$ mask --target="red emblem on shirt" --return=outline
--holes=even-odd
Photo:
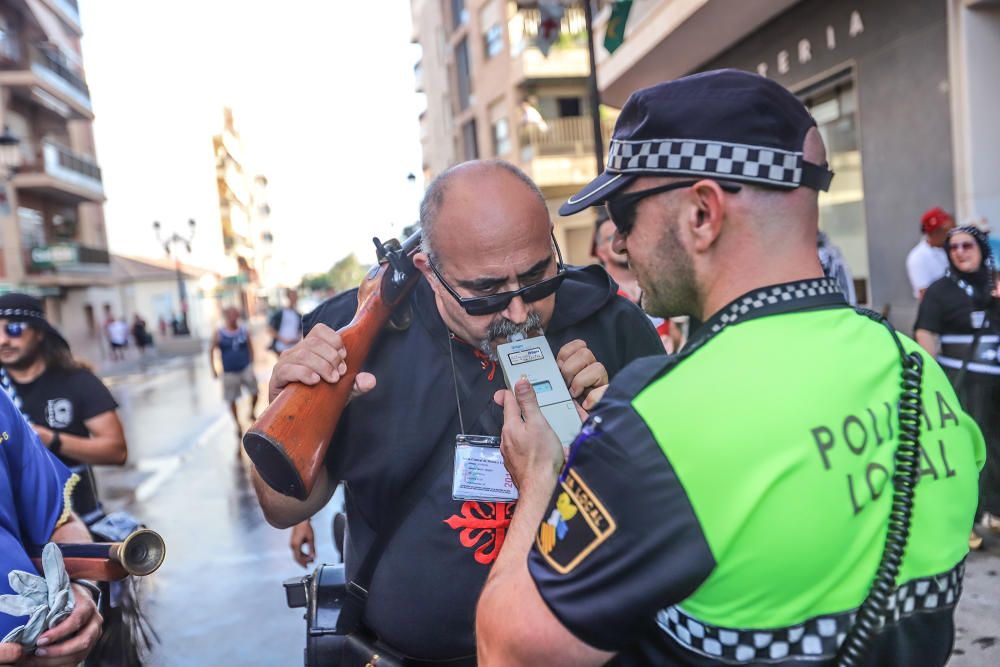
[[[492,564],[498,556],[513,514],[515,503],[467,501],[463,503],[460,515],[454,515],[444,521],[450,528],[461,531],[459,536],[460,542],[466,548],[475,548],[474,558],[478,563],[486,565]]]

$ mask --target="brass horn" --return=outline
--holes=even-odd
[[[118,561],[129,574],[137,576],[146,576],[156,571],[165,560],[166,548],[163,538],[157,532],[147,529],[140,529],[129,535],[123,542],[113,544],[110,550],[110,557]]]

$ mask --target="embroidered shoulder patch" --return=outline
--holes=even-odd
[[[561,574],[568,574],[588,555],[615,532],[617,526],[612,516],[575,470],[571,469],[565,481],[561,483],[561,490],[557,494],[546,519],[540,526],[536,540],[536,547],[551,567]]]

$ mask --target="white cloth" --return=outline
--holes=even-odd
[[[124,345],[128,343],[129,333],[129,326],[122,320],[116,320],[111,322],[107,325],[108,329],[108,334],[110,342],[119,345]]]
[[[0,612],[15,616],[29,616],[26,624],[13,629],[1,642],[18,643],[28,649],[34,649],[39,636],[47,630],[57,625],[70,615],[75,606],[75,602],[61,552],[55,544],[49,543],[43,549],[42,561],[44,577],[18,570],[11,571],[8,576],[9,585],[17,594],[0,596]]]
[[[930,246],[925,237],[913,248],[907,256],[906,265],[908,275],[915,297],[919,299],[921,290],[927,289],[934,282],[943,277],[949,265],[946,251],[942,248],[937,248]]]

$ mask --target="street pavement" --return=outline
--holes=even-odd
[[[127,509],[165,537],[168,556],[160,571],[146,580],[147,608],[160,640],[150,663],[157,667],[172,667],[231,664],[246,667],[301,664],[306,631],[302,610],[286,608],[282,580],[307,573],[291,560],[287,531],[275,530],[265,523],[251,487],[246,456],[239,456],[234,423],[221,397],[221,384],[211,378],[206,355],[174,359],[107,380],[120,404],[130,450],[129,463],[123,468],[102,468],[97,472],[105,503],[112,509]],[[995,667],[1000,664],[1000,536],[987,536],[984,549],[968,558],[964,592],[958,610],[955,654],[950,664],[959,667]],[[338,562],[330,531],[332,504],[313,520],[319,548],[318,562]],[[260,352],[257,369],[263,403],[272,355]],[[248,407],[244,401],[244,422],[248,421]]]
[[[302,610],[286,608],[282,580],[307,573],[292,561],[287,532],[274,529],[265,522],[251,487],[246,456],[237,456],[238,442],[231,416],[221,397],[221,386],[209,373],[206,355],[178,360],[144,373],[112,378],[109,383],[120,404],[130,449],[130,461],[123,469],[103,468],[97,473],[106,505],[111,509],[127,509],[165,537],[168,555],[161,569],[146,580],[146,608],[160,639],[150,664],[165,667],[234,664],[252,666],[301,664],[306,629]],[[328,508],[315,519],[320,561],[338,562],[329,529],[333,511]],[[258,366],[262,395],[266,392],[267,362]],[[249,402],[244,399],[243,420],[248,423]]]

